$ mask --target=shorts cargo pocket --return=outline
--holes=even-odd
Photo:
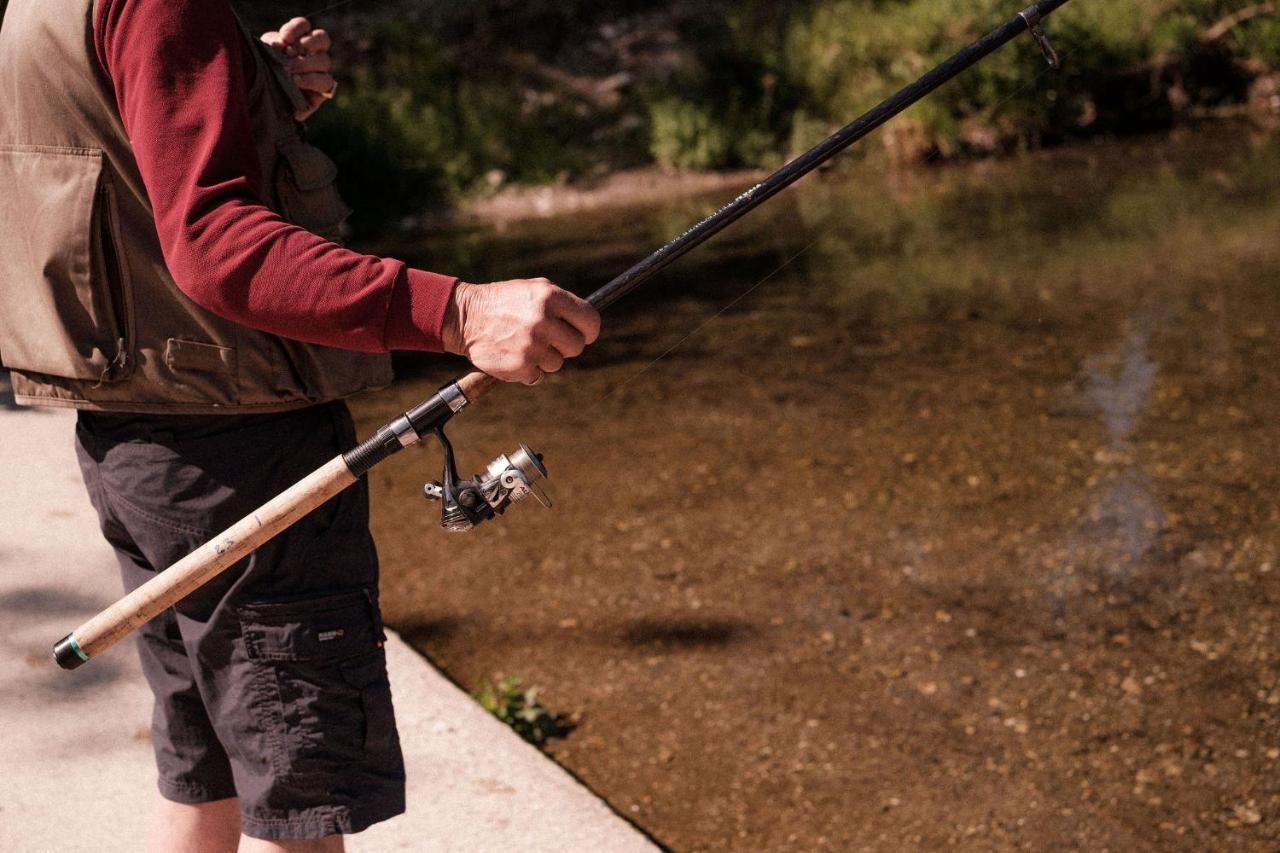
[[[43,146],[0,145],[0,186],[10,198],[0,208],[0,347],[6,366],[17,370],[79,380],[109,381],[122,378],[128,370],[131,341],[129,284],[115,227],[115,197],[100,150]]]
[[[266,736],[273,772],[283,777],[324,777],[341,774],[343,766],[363,761],[370,746],[383,737],[395,737],[381,732],[391,714],[381,633],[370,598],[362,589],[324,597],[241,605],[239,614],[246,653],[254,668],[254,687],[250,701],[252,715]]]
[[[344,678],[350,685],[360,691],[365,723],[362,741],[365,751],[369,753],[384,753],[397,742],[391,699],[384,654],[380,651],[375,654],[343,663],[341,667]]]
[[[277,142],[280,160],[276,173],[276,192],[284,218],[296,225],[333,240],[340,239],[342,224],[351,212],[341,198],[336,187],[337,167],[327,155],[301,138],[294,136]]]

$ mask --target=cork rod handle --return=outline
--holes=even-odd
[[[462,377],[457,383],[469,403],[473,404],[483,397],[500,384],[499,380],[480,371],[474,371]]]
[[[340,455],[265,504],[77,628],[55,646],[55,659],[62,668],[74,668],[99,654],[215,576],[235,564],[308,513],[357,481]]]

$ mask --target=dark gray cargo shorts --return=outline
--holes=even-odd
[[[368,527],[368,493],[363,480],[137,631],[142,667],[155,697],[152,731],[161,795],[178,803],[201,803],[239,796],[244,834],[265,839],[306,839],[359,831],[404,811],[404,768],[391,704],[377,596],[378,562]],[[345,405],[338,403],[282,414],[213,417],[80,414],[76,435],[81,470],[104,533],[116,551],[127,590],[132,590],[354,443],[354,430]]]

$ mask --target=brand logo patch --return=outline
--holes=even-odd
[[[323,630],[318,633],[318,641],[322,643],[341,639],[344,635],[344,629],[340,628]]]

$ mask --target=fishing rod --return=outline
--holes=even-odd
[[[77,668],[248,555],[395,454],[434,434],[444,454],[442,479],[425,484],[424,497],[441,503],[441,525],[450,532],[463,532],[501,515],[513,504],[532,496],[548,508],[551,504],[540,483],[549,477],[541,456],[522,443],[516,452],[496,458],[483,472],[466,481],[458,476],[453,448],[443,429],[453,417],[488,394],[500,382],[475,370],[446,385],[426,401],[380,428],[369,440],[335,458],[72,631],[54,645],[54,659],[64,670]],[[1042,20],[1070,0],[1039,0],[754,186],[589,295],[587,300],[601,312],[654,277],[658,272],[985,57],[1028,31],[1052,68],[1058,68],[1059,58],[1043,31]]]

